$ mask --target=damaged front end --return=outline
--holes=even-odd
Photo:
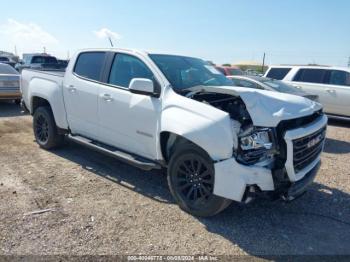
[[[205,92],[201,92],[196,94],[192,95],[192,99],[205,103],[226,112],[230,115],[233,135],[233,157],[235,157],[238,163],[245,165],[257,165],[261,167],[271,165],[274,159],[274,155],[278,153],[278,148],[276,142],[276,133],[274,128],[254,126],[252,119],[244,103],[241,98],[226,94]]]
[[[325,126],[328,119],[323,115],[321,107],[313,102],[305,101],[292,97],[296,102],[287,102],[274,97],[270,94],[266,95],[258,92],[253,97],[251,92],[242,91],[239,95],[237,91],[228,91],[227,89],[213,88],[190,93],[189,97],[200,102],[208,104],[229,114],[232,122],[233,142],[232,158],[215,162],[215,179],[214,194],[241,202],[247,202],[261,195],[271,198],[281,197],[288,200],[293,199],[302,194],[308,185],[313,181],[318,169],[325,136]],[[303,151],[308,157],[311,153],[312,157],[305,159],[301,156],[295,155],[297,151],[293,145],[294,141],[302,141],[304,147]],[[299,171],[294,160],[300,158],[305,162]],[[271,113],[268,106],[271,102]]]

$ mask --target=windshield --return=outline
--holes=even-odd
[[[9,58],[5,57],[0,57],[0,62],[9,62]]]
[[[34,56],[32,59],[32,63],[45,64],[56,64],[58,63],[56,58],[55,57],[45,56]]]
[[[18,72],[15,69],[10,66],[6,64],[0,64],[0,74],[16,74],[17,76]]]
[[[192,87],[197,86],[231,86],[234,84],[228,79],[214,67],[208,63],[203,60],[196,58],[187,57],[170,55],[156,55],[154,54],[149,56],[160,69],[175,90],[178,91]]]
[[[294,93],[301,93],[302,91],[293,86],[290,85],[278,80],[269,79],[261,80],[261,82],[262,82],[273,89],[279,92],[289,93],[293,94]]]

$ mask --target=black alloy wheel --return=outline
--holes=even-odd
[[[34,124],[34,129],[35,135],[39,142],[44,144],[47,143],[49,136],[49,125],[48,121],[43,114],[39,114],[36,118]]]
[[[185,211],[193,215],[205,217],[212,216],[218,213],[227,207],[232,201],[224,198],[223,198],[214,194],[215,174],[214,163],[207,153],[202,149],[190,142],[183,142],[178,144],[171,155],[168,167],[168,182],[171,193],[180,207]]]
[[[195,204],[201,200],[207,200],[211,196],[213,192],[214,180],[214,174],[210,171],[210,167],[197,155],[192,154],[184,156],[180,161],[176,171],[177,175],[174,179],[177,189],[185,200],[191,204]]]

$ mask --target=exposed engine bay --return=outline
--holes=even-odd
[[[228,113],[232,119],[237,121],[243,126],[252,124],[252,121],[244,103],[240,97],[235,97],[231,95],[227,94],[213,93],[204,92],[200,93],[193,94],[190,98],[204,103],[209,104],[219,109]]]
[[[215,93],[211,92],[197,92],[193,93],[190,93],[186,96],[197,101],[208,104],[229,114],[232,121],[232,126],[234,141],[233,155],[235,156],[238,162],[247,165],[252,165],[257,164],[260,166],[266,166],[271,164],[273,160],[273,156],[276,152],[274,145],[274,131],[270,128],[265,128],[255,127],[243,101],[240,97],[236,97],[228,94]]]

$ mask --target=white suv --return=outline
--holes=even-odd
[[[318,66],[271,66],[266,72],[265,77],[273,78],[278,80],[282,80],[291,84],[311,94],[318,95],[319,101],[323,104],[325,112],[331,116],[342,117],[350,117],[350,68],[349,68]]]

